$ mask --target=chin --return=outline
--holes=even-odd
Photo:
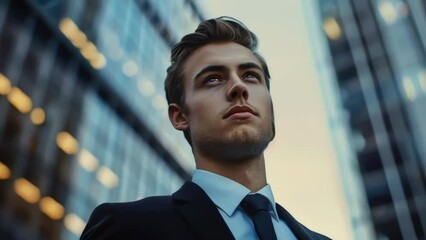
[[[253,141],[260,140],[269,137],[271,130],[267,128],[263,127],[255,126],[247,124],[240,124],[238,125],[224,131],[225,135],[226,136],[223,137],[237,140],[238,139],[244,140],[249,140],[253,139]]]
[[[196,143],[198,151],[204,155],[219,160],[237,160],[257,156],[263,153],[273,136],[272,129],[265,129],[253,128],[252,126],[242,125],[240,127],[236,127],[220,133],[218,131],[213,135],[193,136],[193,139],[198,143]]]
[[[237,131],[223,138],[222,142],[218,144],[220,151],[222,155],[219,159],[236,161],[252,159],[261,155],[264,151],[268,145],[272,138],[272,134],[266,134],[253,131]]]
[[[241,129],[241,128],[234,131],[233,131],[226,136],[224,138],[225,141],[230,142],[256,142],[260,140],[261,138],[261,134],[256,131],[255,131],[252,129]]]
[[[235,129],[224,136],[223,137],[222,141],[231,146],[232,145],[238,145],[242,146],[246,145],[249,149],[249,147],[253,147],[259,144],[262,145],[266,142],[268,142],[269,143],[272,139],[272,131],[259,131],[258,129],[254,129],[250,127],[243,127]]]

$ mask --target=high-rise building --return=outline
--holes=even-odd
[[[79,0],[60,1],[48,0],[2,0],[0,6],[0,239],[77,239],[94,207],[103,202],[135,200],[150,195],[168,194],[174,191],[188,178],[194,166],[191,151],[182,134],[174,130],[168,120],[163,84],[169,62],[170,48],[187,32],[192,31],[204,17],[195,0],[162,1],[150,0],[91,1]]]
[[[426,239],[426,17],[426,5],[424,1],[416,0],[319,0],[309,8],[317,13],[308,22],[311,30],[318,34],[311,34],[316,61],[330,120],[330,126],[342,175],[342,180],[351,214],[354,239],[367,239],[358,237],[364,234],[374,239]]]

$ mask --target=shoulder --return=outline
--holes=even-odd
[[[308,230],[312,236],[315,236],[315,239],[318,240],[331,240],[330,238],[326,236],[319,233],[318,233],[306,228],[307,232]]]
[[[173,207],[172,196],[155,196],[153,197],[149,197],[135,201],[129,202],[105,203],[98,206],[94,211],[111,211],[117,214],[124,214],[129,215],[140,214],[141,212],[146,213],[169,210]]]
[[[304,230],[304,231],[308,233],[309,236],[314,237],[311,239],[320,240],[331,240],[330,238],[317,232],[313,231],[305,226],[299,223]]]
[[[305,239],[324,240],[330,240],[330,238],[311,230],[302,224],[298,221],[286,210],[280,205],[276,204],[277,209],[279,217],[284,220],[293,232],[299,238]]]
[[[179,219],[173,206],[172,196],[157,196],[155,197],[150,197],[136,201],[131,202],[111,203],[104,203],[98,206],[94,209],[84,230],[81,239],[113,239],[118,236],[122,237],[127,234],[150,236],[153,230],[158,230],[162,226],[169,224],[178,224]]]
[[[101,215],[105,216],[107,215],[115,218],[119,218],[125,221],[131,221],[135,220],[142,221],[146,218],[152,219],[154,217],[160,217],[165,214],[166,215],[174,212],[173,201],[171,196],[156,196],[152,197],[148,197],[140,200],[129,202],[108,203],[104,203],[95,208],[92,215]]]

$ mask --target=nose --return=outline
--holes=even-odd
[[[231,83],[231,87],[229,89],[227,93],[227,98],[229,101],[233,101],[240,98],[241,98],[247,101],[249,93],[248,92],[247,87],[243,81],[237,76],[235,75],[236,76],[232,76],[229,82]]]

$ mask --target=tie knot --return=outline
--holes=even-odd
[[[264,196],[260,194],[251,194],[247,196],[241,201],[240,205],[247,214],[252,218],[254,214],[259,211],[268,211],[270,203],[268,199]]]

